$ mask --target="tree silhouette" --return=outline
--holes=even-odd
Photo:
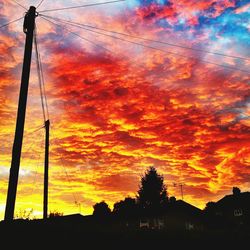
[[[216,208],[216,202],[213,202],[211,201],[206,203],[206,208],[205,206],[204,212],[210,215],[215,214]]]
[[[51,218],[63,216],[63,213],[56,210],[52,211],[49,213],[49,218]]]
[[[138,192],[138,202],[141,208],[152,212],[156,212],[158,211],[166,205],[168,201],[168,197],[166,187],[164,184],[164,179],[162,175],[159,175],[154,167],[150,167],[146,172],[144,176],[141,179],[141,183],[140,188]]]
[[[21,209],[15,214],[15,218],[18,219],[23,219],[28,220],[32,219],[33,209],[27,210],[29,209]]]
[[[93,206],[94,209],[93,214],[95,217],[104,218],[110,215],[111,214],[111,210],[108,205],[105,201],[101,201],[103,202],[97,203]]]
[[[114,206],[113,213],[117,216],[121,218],[122,218],[126,219],[135,217],[137,215],[138,207],[137,202],[136,204],[136,199],[128,197],[125,199],[115,203]]]

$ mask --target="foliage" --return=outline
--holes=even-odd
[[[108,205],[105,201],[101,201],[103,202],[97,203],[92,207],[94,208],[93,215],[97,217],[104,218],[110,215],[111,214],[111,210]]]
[[[206,206],[204,210],[204,211],[209,214],[215,214],[216,204],[215,202],[210,202],[212,201],[208,202],[207,201]]]
[[[138,211],[138,206],[136,202],[136,199],[128,197],[125,198],[125,199],[115,203],[114,205],[113,212],[113,213],[119,217],[124,218],[131,218],[137,215]]]
[[[56,210],[52,211],[50,211],[49,216],[49,218],[51,218],[63,216],[63,213]]]
[[[144,176],[141,179],[141,183],[140,188],[138,192],[138,202],[141,208],[146,209],[154,210],[158,210],[166,205],[168,201],[168,197],[166,187],[164,184],[164,179],[162,175],[159,175],[154,167],[150,167],[146,172]]]
[[[18,210],[18,211],[15,215],[15,219],[23,219],[27,220],[34,219],[34,216],[32,216],[33,214],[33,210],[32,208],[30,209],[22,209]]]

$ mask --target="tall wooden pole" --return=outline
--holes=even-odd
[[[46,136],[45,141],[45,156],[44,181],[44,193],[43,210],[43,219],[46,219],[48,216],[48,177],[49,159],[49,132],[50,122],[48,119],[45,123]]]
[[[24,21],[23,30],[26,35],[25,49],[24,54],[22,73],[20,90],[16,126],[14,141],[12,151],[12,158],[10,170],[9,179],[7,198],[6,206],[5,211],[5,221],[9,221],[13,220],[14,216],[15,204],[17,188],[19,171],[21,154],[23,138],[25,119],[27,99],[29,82],[32,51],[33,39],[33,34],[35,25],[36,9],[34,6],[30,6],[30,8],[26,14]]]

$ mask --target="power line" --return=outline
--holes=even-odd
[[[26,10],[27,10],[27,8],[15,0],[10,0],[14,2],[22,8]]]
[[[38,56],[38,52],[37,43],[36,34],[35,32],[34,40],[36,55],[36,57],[37,71],[39,84],[40,94],[42,108],[43,114],[44,124],[46,120],[45,114],[45,110],[43,96],[42,92],[41,73],[39,61]]]
[[[131,59],[131,57],[127,57],[126,55],[127,60],[131,62],[138,67],[139,67],[140,64],[140,69],[144,67],[144,64],[142,64],[139,62]],[[44,18],[43,19],[47,20],[47,21],[59,26],[62,28],[62,25],[57,24],[48,20]],[[203,72],[200,76],[203,75],[207,75],[208,73],[208,71]],[[209,72],[217,72],[217,69],[213,69],[215,70],[209,70]],[[112,53],[113,54],[117,54],[115,55],[119,54],[115,51],[111,51]],[[81,37],[81,38],[85,39],[82,37]],[[65,29],[64,26],[63,28]],[[71,31],[70,33],[72,33]]]
[[[85,40],[107,51],[112,55],[114,54],[118,55],[118,53],[110,50],[98,44],[96,44],[96,43],[81,36],[77,33],[75,33],[64,27],[63,28],[61,24],[58,24],[50,20],[47,20],[49,19],[42,17],[45,15],[40,16],[45,20],[63,29],[65,29],[70,33],[82,39],[83,40]],[[128,61],[132,62],[132,63],[138,67],[140,66],[142,67],[145,66],[137,61],[131,59],[131,57],[126,57]]]
[[[99,32],[84,28],[82,29],[98,34],[111,37],[115,39],[116,39],[127,42],[133,44],[145,47],[150,49],[155,50],[162,52],[166,54],[166,53],[176,55],[180,57],[187,58],[196,59],[204,62],[210,64],[225,68],[231,70],[235,70],[245,72],[250,74],[250,71],[244,70],[245,69],[240,69],[235,67],[231,67],[226,65],[224,65],[209,61],[197,58],[192,56],[188,56],[176,53],[176,52],[167,51],[162,49],[151,46],[150,46],[143,44],[135,42],[125,39],[118,37],[112,36]]]
[[[245,70],[234,67],[232,67],[225,65],[220,64],[202,59],[197,58],[192,56],[188,56],[176,53],[177,52],[167,51],[162,49],[147,45],[137,42],[136,42],[119,37],[118,37],[100,32],[85,28],[78,25],[68,23],[70,24],[67,25],[69,25],[80,28],[87,31],[102,35],[116,39],[133,44],[137,45],[154,50],[156,50],[164,53],[165,54],[171,54],[179,56],[179,57],[188,58],[199,60],[206,63],[217,66],[222,67],[229,70],[239,71],[250,74],[250,71]],[[51,16],[50,19],[57,20],[53,18]]]
[[[28,136],[37,132],[43,128],[44,128],[44,124],[38,127],[33,131],[29,132],[26,133],[26,137],[28,134]]]
[[[37,9],[41,6],[44,1],[45,0],[41,0],[39,4],[37,5],[36,9]]]
[[[96,43],[88,39],[83,37],[76,33],[71,31],[71,30],[68,29],[59,24],[47,19],[48,18],[41,17],[45,20],[53,24],[58,26],[63,29],[68,31],[70,33],[80,38],[81,39],[86,41],[92,44],[93,44],[98,47],[102,48],[102,49],[107,51],[111,53],[113,53],[112,51],[104,47],[103,46]]]
[[[36,54],[36,58],[37,70],[39,86],[40,90],[40,94],[42,109],[44,121],[45,124],[46,119],[45,108],[44,97],[43,97],[44,95],[42,85],[43,85],[42,81],[43,83],[42,73],[40,65],[39,54],[37,42],[37,32],[35,28],[34,38],[35,50]]]
[[[53,24],[58,26],[59,27],[64,29],[65,31],[65,29],[69,32],[79,37],[84,40],[87,40],[84,37],[80,36],[76,33],[72,32],[68,29],[61,25],[50,20],[47,20],[49,19],[42,17],[45,15],[40,16],[45,20]],[[132,62],[132,63],[138,67],[139,67],[139,65],[141,66],[140,69],[145,66],[139,62],[139,63],[136,61],[131,59],[131,57],[126,57],[128,61]],[[118,53],[105,48],[106,47],[103,47],[99,45],[97,46],[99,46],[113,54],[116,54],[117,56]],[[205,74],[207,74],[207,72],[202,73]],[[93,43],[92,40],[91,43]],[[58,22],[57,19],[56,21]],[[96,45],[95,42],[94,44]],[[88,41],[90,41],[89,39]]]
[[[19,18],[14,20],[13,20],[1,26],[0,27],[1,28],[5,27],[20,20],[24,18],[22,17]]]
[[[140,68],[143,68],[144,66],[145,65],[137,61],[131,59],[131,57],[126,57],[127,60],[131,62],[138,67],[140,66]],[[60,27],[62,28],[62,25],[60,25],[49,20],[45,18],[42,19],[46,19],[45,20],[59,26]],[[103,47],[103,48],[107,50],[113,54],[117,54],[116,55],[119,53],[112,51],[111,51]],[[208,72],[203,72],[203,73],[202,75],[208,74],[206,73]],[[75,35],[79,36],[78,34],[74,33]],[[41,15],[42,17],[46,15]],[[55,18],[53,19],[57,19],[59,18]],[[71,33],[73,32],[68,31]],[[80,38],[84,39],[83,37]],[[66,28],[64,27],[63,27],[64,29]],[[49,15],[48,17],[50,17]],[[58,23],[58,20],[57,21]]]
[[[49,112],[47,98],[46,94],[45,85],[43,69],[41,58],[39,50],[39,46],[37,40],[37,28],[35,31],[35,35],[37,50],[38,59],[40,71],[41,81],[42,93],[44,98],[46,111],[47,119],[49,119]]]
[[[106,29],[97,27],[95,26],[85,24],[74,22],[67,20],[59,18],[56,18],[49,16],[41,14],[41,15],[49,18],[53,18],[66,23],[73,24],[89,28],[103,31],[119,35],[125,36],[142,40],[166,45],[180,48],[190,50],[192,50],[205,53],[217,55],[231,58],[250,61],[250,58],[243,57],[225,54],[224,53],[209,51],[201,49],[191,47],[187,47],[182,45],[174,44],[157,40],[150,39],[134,35],[129,34]]]
[[[100,5],[111,4],[109,3],[123,2],[127,0],[115,0],[117,1],[113,1],[98,3],[88,4],[77,6],[66,7],[62,8],[52,9],[44,10],[40,11],[40,13],[43,12],[61,11],[62,10],[75,9],[79,8],[88,7]]]

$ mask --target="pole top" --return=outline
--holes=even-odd
[[[34,6],[30,6],[29,12],[31,10],[36,10],[36,7]]]
[[[50,125],[50,120],[46,120],[45,123],[45,127],[49,127]]]
[[[27,34],[27,33],[32,32],[33,32],[35,25],[35,17],[39,15],[38,14],[36,11],[36,7],[32,6],[30,6],[29,10],[26,12],[23,25],[23,32]]]

